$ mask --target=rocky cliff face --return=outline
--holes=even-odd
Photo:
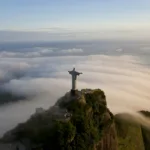
[[[103,136],[100,141],[96,144],[94,150],[118,150],[117,136],[115,128],[115,124],[113,122],[108,129],[107,127],[107,130],[105,130]]]
[[[45,150],[108,150],[149,150],[145,148],[145,142],[147,142],[149,136],[145,134],[145,130],[143,130],[139,124],[134,124],[121,119],[117,116],[115,116],[111,113],[107,107],[106,98],[104,92],[99,89],[93,90],[85,89],[80,91],[76,91],[76,95],[73,95],[69,92],[67,93],[56,102],[55,106],[51,107],[50,109],[34,115],[26,122],[19,125],[14,129],[6,134],[1,141],[8,143],[15,143],[19,141],[26,147],[27,145],[24,141],[27,141],[28,144],[28,148],[38,150],[40,149]],[[145,140],[143,140],[143,133],[145,136]]]

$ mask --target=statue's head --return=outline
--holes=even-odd
[[[73,68],[73,71],[75,71],[75,68]]]

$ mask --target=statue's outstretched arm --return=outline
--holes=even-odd
[[[77,73],[77,75],[83,74],[81,73]]]

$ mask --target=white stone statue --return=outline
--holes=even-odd
[[[72,71],[68,71],[70,75],[71,73],[72,77],[72,90],[75,91],[76,89],[76,84],[77,76],[78,76],[83,73],[76,72],[74,67]]]

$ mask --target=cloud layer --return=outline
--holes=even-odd
[[[23,94],[30,97],[34,95],[35,97],[30,101],[21,102],[4,106],[0,108],[0,117],[1,121],[0,128],[0,134],[13,127],[19,122],[21,122],[27,119],[34,112],[36,107],[42,107],[47,108],[55,103],[58,98],[63,95],[70,90],[71,86],[71,78],[67,71],[75,67],[84,74],[78,77],[78,89],[87,88],[100,88],[105,91],[107,99],[108,106],[113,113],[124,112],[133,112],[144,109],[145,110],[149,110],[150,102],[150,95],[149,91],[150,87],[150,68],[143,64],[142,60],[138,56],[125,55],[117,56],[99,55],[77,56],[72,55],[75,53],[81,53],[85,52],[81,49],[76,49],[67,49],[60,52],[55,52],[51,49],[47,50],[43,49],[38,49],[40,50],[35,52],[39,55],[33,55],[33,52],[23,52],[18,54],[18,52],[14,52],[10,55],[7,51],[4,55],[4,51],[0,53],[1,58],[0,69],[0,88],[10,91],[16,94]],[[72,56],[68,56],[46,57],[45,53],[71,53]]]
[[[83,49],[71,48],[73,49],[64,49],[60,51],[56,50],[58,49],[52,48],[47,48],[39,47],[35,47],[30,49],[24,49],[24,51],[23,52],[19,52],[5,51],[0,51],[0,58],[31,58],[38,57],[53,56],[55,55],[56,56],[68,54],[68,55],[72,54],[76,54],[83,53]],[[27,52],[25,51],[27,50]]]

